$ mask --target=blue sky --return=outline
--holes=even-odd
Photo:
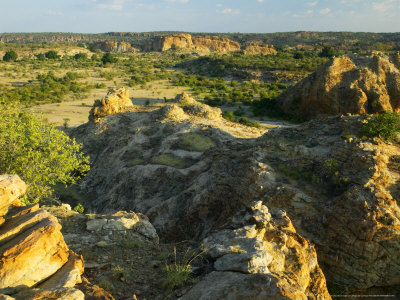
[[[316,31],[353,31],[376,32],[400,32],[400,0],[274,0],[119,0],[13,0],[2,3],[0,13],[0,32],[69,32],[92,33],[115,31],[135,32],[172,30],[177,31],[202,32],[259,32],[263,33],[307,30]]]

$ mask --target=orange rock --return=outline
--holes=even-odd
[[[16,175],[0,175],[0,217],[4,216],[8,211],[9,206],[16,201],[18,201],[18,197],[22,196],[26,190],[26,184]]]

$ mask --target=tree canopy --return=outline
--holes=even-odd
[[[52,186],[59,182],[66,184],[73,183],[83,174],[89,170],[89,158],[81,152],[81,145],[77,143],[74,139],[70,139],[66,134],[50,125],[45,124],[42,120],[36,117],[17,103],[0,103],[0,174],[17,174],[28,184],[28,188],[26,196],[26,203],[32,203],[37,202],[41,199],[48,197],[52,194]]]
[[[11,50],[7,51],[3,57],[3,60],[6,61],[13,61],[17,60],[18,56],[18,55],[14,50]]]

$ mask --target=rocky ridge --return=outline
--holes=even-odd
[[[389,56],[378,53],[369,57],[351,56],[345,56],[332,58],[328,63],[322,65],[313,73],[301,81],[293,87],[286,90],[276,98],[279,107],[286,113],[307,118],[311,118],[321,114],[328,115],[347,114],[345,113],[358,114],[364,114],[379,113],[385,111],[394,111],[398,112],[400,109],[400,84],[399,53]]]
[[[221,228],[239,211],[250,206],[255,199],[261,200],[269,209],[273,215],[278,215],[278,211],[284,209],[290,218],[297,233],[315,245],[319,263],[330,284],[340,288],[342,293],[354,291],[366,293],[374,286],[389,292],[398,282],[399,274],[396,266],[400,259],[397,254],[400,216],[399,208],[395,199],[400,195],[396,183],[400,177],[396,162],[400,145],[361,139],[360,132],[365,117],[335,117],[320,119],[299,125],[269,131],[252,129],[228,122],[222,118],[208,119],[202,114],[185,111],[185,105],[192,102],[184,95],[180,95],[174,104],[156,106],[136,107],[131,111],[104,117],[97,123],[90,122],[75,129],[72,135],[84,144],[93,161],[93,166],[80,188],[93,197],[89,205],[90,209],[101,211],[132,210],[146,214],[162,239],[172,241],[191,239],[200,241]]]

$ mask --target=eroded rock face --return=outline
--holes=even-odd
[[[254,203],[247,209],[236,214],[231,222],[225,225],[224,228],[206,238],[203,242],[205,248],[209,250],[208,254],[214,261],[214,271],[207,275],[181,299],[227,299],[231,298],[250,299],[330,299],[327,289],[324,275],[318,265],[316,251],[307,240],[297,234],[290,220],[285,213],[281,212],[273,218],[261,201]]]
[[[262,200],[273,214],[283,208],[292,221],[297,233],[316,245],[319,263],[329,281],[339,285],[345,290],[366,289],[377,286],[390,288],[399,283],[400,273],[397,267],[398,262],[400,211],[397,203],[400,193],[397,182],[400,177],[398,165],[400,148],[398,144],[388,144],[378,141],[363,141],[359,135],[365,116],[329,117],[270,131],[261,138],[251,131],[220,119],[213,120],[193,116],[185,112],[182,104],[178,103],[160,108],[144,108],[140,113],[130,112],[110,116],[105,124],[86,124],[74,130],[74,137],[85,144],[85,148],[95,162],[82,185],[83,190],[94,195],[91,209],[105,211],[114,209],[133,210],[147,215],[163,240],[189,239],[201,240],[230,220],[238,212],[256,199]]]
[[[189,34],[175,34],[166,36],[159,37],[151,43],[144,45],[143,50],[146,51],[165,51],[171,49],[182,49],[202,51],[209,52],[215,52],[224,53],[231,52],[240,51],[240,44],[231,40],[214,36],[192,36]]]
[[[277,52],[273,46],[273,45],[264,44],[256,43],[250,43],[250,44],[246,46],[243,52],[247,55],[275,55],[278,53]]]
[[[315,73],[311,74],[293,87],[288,89],[277,97],[278,105],[281,108],[287,113],[306,118],[310,118],[320,114],[333,115],[349,113],[356,114],[366,114],[377,113],[385,111],[400,111],[400,72],[398,68],[398,54],[392,57],[388,57],[382,54],[377,54],[370,57],[346,56],[335,58],[325,64],[320,66]]]
[[[125,42],[107,41],[100,41],[102,42],[98,42],[94,43],[94,48],[99,49],[105,52],[123,53],[132,52],[136,52],[139,50],[133,47],[129,43]]]
[[[84,299],[77,296],[83,294],[76,290],[59,290],[65,288],[71,288],[77,283],[81,282],[81,275],[83,271],[83,261],[81,257],[69,250],[60,231],[61,227],[56,218],[46,211],[40,209],[37,204],[29,206],[21,206],[18,199],[25,191],[25,185],[18,176],[2,175],[0,179],[1,192],[0,197],[0,203],[7,203],[11,206],[17,202],[18,206],[11,207],[3,217],[5,221],[0,228],[0,293],[8,294],[17,299],[40,299],[49,294],[62,295],[67,299]],[[22,287],[27,288],[40,288],[40,290],[33,290],[20,292],[24,294],[16,294]]]
[[[129,97],[129,90],[123,88],[119,88],[121,89],[113,90],[109,91],[105,98],[100,100],[96,100],[89,114],[89,120],[96,122],[100,118],[120,112],[124,111],[124,109],[128,108],[133,106],[133,104]]]

